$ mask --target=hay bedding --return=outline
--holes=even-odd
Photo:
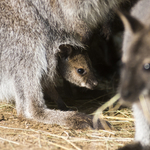
[[[82,150],[114,150],[124,145],[133,141],[134,135],[134,121],[131,109],[126,108],[122,108],[117,110],[110,109],[103,111],[102,115],[104,119],[108,121],[112,124],[113,128],[112,130],[104,130],[106,131],[101,130],[97,131],[98,130],[75,130],[55,125],[50,125],[39,123],[32,121],[19,117],[17,117],[16,112],[13,105],[8,104],[0,103],[0,149],[5,150],[35,150]],[[96,108],[104,103],[101,99],[105,100],[107,95],[112,96],[112,92],[110,95],[105,94],[92,99],[82,100],[73,100],[73,106],[75,106],[84,112],[89,113],[94,112]],[[48,105],[54,107],[53,103]]]

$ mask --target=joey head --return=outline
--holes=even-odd
[[[93,89],[98,83],[96,78],[93,73],[93,69],[91,63],[91,62],[86,51],[78,48],[74,48],[73,50],[73,47],[66,45],[61,45],[60,48],[61,50],[59,54],[58,65],[58,69],[60,73],[65,79],[74,84],[79,86],[84,87],[91,89]]]
[[[92,67],[91,62],[87,53],[87,51],[80,48],[74,47],[70,45],[65,44],[59,46],[60,51],[58,54],[58,64],[57,68],[58,74],[64,78],[66,80],[78,86],[83,87],[90,89],[94,89],[97,86],[98,82],[93,72],[93,68]],[[65,104],[62,100],[58,93],[54,92],[51,88],[52,87],[48,87],[47,89],[46,87],[46,96],[47,96],[55,101],[58,106],[59,109],[62,110],[68,110],[68,109]]]

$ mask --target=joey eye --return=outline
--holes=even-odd
[[[143,66],[145,70],[149,71],[148,70],[150,71],[150,63],[145,63],[147,64],[143,64],[145,65]]]
[[[85,70],[81,68],[80,68],[76,70],[78,71],[77,72],[82,75],[85,73]]]

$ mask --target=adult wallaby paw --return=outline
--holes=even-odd
[[[101,120],[98,120],[98,124],[97,128],[94,128],[93,123],[93,116],[81,113],[76,113],[76,114],[72,116],[72,117],[68,119],[68,122],[69,126],[75,129],[105,129],[104,125]],[[106,121],[105,123],[110,127],[110,124]]]

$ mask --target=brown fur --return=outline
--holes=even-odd
[[[92,89],[97,86],[98,82],[94,74],[93,73],[93,69],[91,63],[91,62],[86,51],[80,48],[73,48],[72,46],[68,45],[61,45],[60,47],[60,51],[58,54],[58,73],[66,80],[76,85],[81,87],[85,87],[89,89]],[[57,92],[50,84],[47,88],[46,86],[46,94],[47,98],[50,98],[55,101],[58,106],[59,109],[62,110],[68,110],[68,109]],[[83,71],[83,73],[78,72],[78,70],[81,71]]]
[[[86,51],[85,50],[81,50],[76,48],[76,50],[74,50],[71,46],[69,49],[69,56],[64,56],[64,53],[59,54],[60,56],[59,60],[58,61],[58,69],[60,73],[64,78],[72,83],[82,87],[87,87],[85,88],[93,89],[98,83],[93,73],[93,69],[91,63],[91,62]],[[83,73],[82,72],[80,73],[77,71],[80,69],[82,69]],[[68,50],[68,47],[66,47],[65,46],[64,51]]]

